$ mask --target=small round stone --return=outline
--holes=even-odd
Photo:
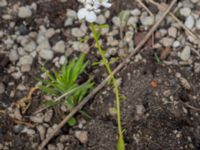
[[[64,41],[60,40],[62,41],[59,41],[54,45],[52,49],[56,52],[59,53],[64,53],[65,51],[65,45]]]
[[[5,0],[0,0],[0,7],[3,7],[7,6],[7,1]]]
[[[196,28],[200,30],[200,20],[199,18],[196,22]]]
[[[174,41],[173,46],[173,48],[178,48],[180,46],[180,42],[178,41]]]
[[[168,30],[168,35],[174,38],[176,38],[177,34],[177,29],[174,27],[170,27]]]
[[[195,22],[194,17],[190,15],[190,16],[187,17],[185,21],[185,23],[184,23],[187,28],[192,29],[194,26]]]
[[[44,49],[40,51],[39,54],[40,57],[46,60],[51,60],[53,58],[54,54],[52,50],[48,49]]]
[[[119,27],[120,25],[120,18],[118,17],[114,17],[112,18],[112,22],[115,26]]]
[[[24,55],[26,56],[21,57],[19,61],[19,63],[21,66],[24,65],[31,65],[33,61],[33,60],[32,56],[28,55]]]
[[[75,136],[81,143],[86,144],[88,141],[88,132],[86,131],[75,131]]]
[[[81,29],[77,28],[73,28],[72,31],[72,35],[75,37],[79,37],[79,38],[84,36],[85,34]]]
[[[101,15],[97,16],[97,18],[96,23],[101,24],[105,24],[106,22],[106,18],[102,15]]]
[[[191,55],[191,50],[189,46],[186,46],[180,54],[180,58],[184,61],[190,60],[189,59]]]
[[[142,16],[140,19],[140,20],[142,24],[142,25],[146,26],[150,26],[153,25],[154,21],[154,17],[152,16]]]
[[[20,7],[19,9],[18,16],[21,18],[28,18],[32,16],[32,12],[29,6],[24,6],[26,7]]]
[[[17,50],[14,49],[10,51],[9,56],[10,61],[14,62],[18,60],[19,58],[19,54],[18,56]]]
[[[188,17],[191,13],[191,9],[187,7],[182,8],[180,10],[180,14],[183,16]]]

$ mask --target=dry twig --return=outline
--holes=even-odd
[[[105,86],[110,78],[110,76],[109,76],[103,80],[97,87],[82,100],[77,106],[73,108],[69,114],[59,123],[56,129],[43,141],[42,142],[40,146],[39,145],[39,150],[42,150],[54,136],[66,123],[72,116],[76,114],[76,112],[80,110],[95,94]],[[139,52],[139,51],[151,36],[154,32],[165,17],[169,12],[176,2],[178,0],[173,0],[169,7],[166,10],[160,18],[149,31],[144,38],[131,53],[123,62],[116,67],[112,73],[115,74],[123,68],[135,54]]]
[[[143,0],[137,0],[137,2],[148,12],[151,16],[155,16],[153,14],[146,6],[142,1]]]

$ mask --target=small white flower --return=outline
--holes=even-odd
[[[95,12],[91,11],[89,11],[89,10],[85,8],[81,8],[78,12],[78,17],[80,20],[85,19],[87,20],[85,21],[92,22],[96,21],[96,16]]]
[[[81,21],[81,19],[86,19],[86,21],[91,22],[95,22],[97,17],[96,18],[96,13],[100,13],[100,7],[102,6],[106,8],[110,8],[111,7],[111,3],[108,2],[108,0],[77,0],[80,2],[84,4],[84,8],[81,8],[78,12],[78,17]]]

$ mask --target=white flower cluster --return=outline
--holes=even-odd
[[[97,17],[96,14],[100,12],[100,7],[110,8],[111,7],[111,3],[109,3],[109,0],[77,0],[80,2],[84,4],[84,8],[82,8],[78,11],[78,15],[77,13],[79,19],[81,20],[82,19],[86,19],[86,21],[91,22],[95,22]]]

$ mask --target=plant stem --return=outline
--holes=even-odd
[[[115,93],[116,101],[116,105],[117,117],[118,131],[119,135],[119,139],[123,140],[124,142],[123,138],[123,134],[121,124],[121,120],[120,103],[119,91],[118,87],[117,82],[113,74],[107,59],[106,58],[103,50],[102,49],[101,44],[100,46],[98,35],[98,31],[96,29],[94,24],[91,24],[91,28],[93,35],[93,37],[95,41],[97,48],[102,58],[104,64],[108,72],[111,77],[111,79],[113,83]],[[125,150],[123,149],[125,148],[121,149],[119,150]],[[124,146],[125,145],[121,146],[124,147]]]

